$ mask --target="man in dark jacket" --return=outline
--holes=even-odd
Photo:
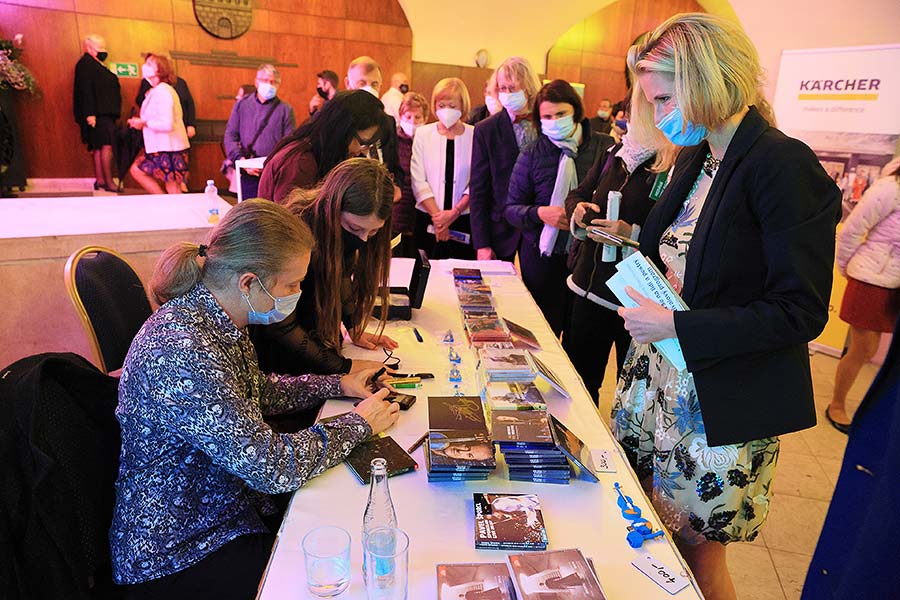
[[[84,54],[76,64],[74,76],[73,111],[75,121],[81,129],[81,138],[92,154],[95,176],[94,190],[104,189],[108,191],[115,191],[112,176],[112,146],[115,135],[115,121],[119,118],[121,110],[121,95],[118,77],[103,65],[108,55],[105,41],[100,35],[90,34],[83,41]]]

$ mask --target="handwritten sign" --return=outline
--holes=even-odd
[[[656,583],[671,595],[675,595],[690,584],[689,580],[682,575],[677,573],[649,554],[644,554],[632,561],[632,565]]]
[[[595,472],[602,473],[615,473],[616,469],[613,463],[611,451],[602,449],[591,449],[591,457]]]

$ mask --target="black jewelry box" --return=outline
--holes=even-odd
[[[421,308],[431,267],[430,262],[424,250],[418,250],[418,252],[408,287],[393,286],[389,288],[389,302],[387,320],[411,320],[412,310]],[[373,314],[377,318],[381,318],[381,309],[380,296],[376,301]]]

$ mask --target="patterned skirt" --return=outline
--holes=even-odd
[[[691,544],[713,541],[725,544],[736,541],[753,541],[767,518],[772,491],[771,487],[779,450],[779,438],[767,438],[739,444],[712,447],[708,445],[693,376],[688,372],[680,372],[673,368],[652,345],[632,342],[618,385],[611,416],[611,428],[641,480],[652,477],[652,502],[663,523],[679,541]]]
[[[166,182],[176,182],[181,183],[187,180],[189,167],[188,149],[180,151],[164,151],[146,154],[139,167],[142,171],[159,180]]]

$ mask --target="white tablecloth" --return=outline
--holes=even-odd
[[[210,226],[207,220],[209,207],[205,195],[201,193],[188,194],[134,195],[116,195],[34,198],[30,197],[4,199],[0,205],[0,238],[26,238],[52,236],[64,236],[191,229]],[[218,204],[220,218],[227,213],[232,206],[220,198]]]
[[[540,484],[508,481],[502,460],[488,481],[427,483],[422,448],[412,454],[420,466],[419,471],[390,478],[389,483],[399,525],[410,536],[409,600],[437,599],[435,564],[442,562],[504,562],[507,552],[475,550],[473,492],[536,493],[540,498],[551,549],[580,548],[593,562],[604,590],[609,600],[667,598],[671,596],[631,565],[631,561],[647,551],[676,573],[684,570],[683,562],[669,537],[644,543],[643,550],[632,549],[625,540],[627,524],[617,506],[613,483],[618,481],[657,528],[660,521],[644,496],[635,477],[567,357],[518,276],[498,274],[507,263],[480,263],[493,293],[499,314],[533,330],[544,349],[537,355],[562,379],[572,399],[550,399],[549,410],[592,448],[611,450],[617,474],[600,474],[600,484],[575,479],[570,485]],[[366,598],[362,578],[361,526],[369,488],[357,482],[345,465],[337,465],[296,492],[287,513],[258,596],[265,600],[308,598],[301,541],[306,532],[319,525],[339,525],[350,532],[352,539],[352,580],[350,588],[339,598]],[[449,328],[460,342],[456,347],[462,356],[463,393],[478,395],[473,352],[467,347],[450,271],[456,261],[434,261],[422,310],[413,311],[413,322],[390,322],[385,330],[401,344],[394,354],[402,359],[401,372],[433,372],[437,376],[415,392],[419,400],[388,433],[404,448],[411,446],[427,429],[427,395],[452,395],[446,375],[449,367],[445,349],[436,339]],[[412,261],[395,258],[392,270],[391,285],[407,285]],[[322,415],[336,414],[351,409],[351,403],[329,400]],[[350,346],[349,355],[382,360],[382,350],[369,352]],[[677,593],[676,598],[701,598],[692,585]],[[411,327],[415,324],[425,343],[417,342]]]

